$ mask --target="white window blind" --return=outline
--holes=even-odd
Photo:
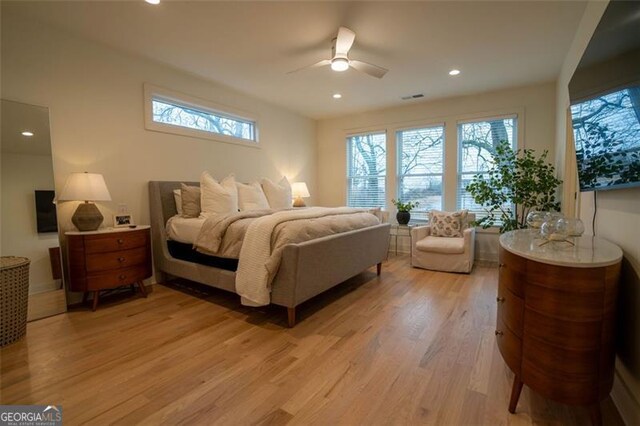
[[[347,138],[347,205],[351,207],[385,207],[386,163],[386,134],[382,132],[352,135]]]
[[[496,146],[503,141],[507,141],[514,150],[517,146],[517,116],[504,117],[458,123],[458,167],[457,190],[457,209],[466,209],[476,214],[476,220],[486,216],[485,208],[475,203],[471,195],[466,191],[466,187],[476,174],[482,174],[490,169],[494,163],[493,158]]]
[[[412,219],[426,220],[428,211],[432,209],[442,210],[443,190],[444,150],[444,125],[439,125],[428,127],[397,131],[396,138],[397,142],[398,176],[397,181],[398,185],[397,198],[403,202],[416,201],[420,203],[418,207],[411,212]]]
[[[256,123],[233,115],[210,110],[205,107],[184,104],[159,97],[154,96],[151,101],[152,105],[152,118],[154,122],[228,136],[235,138],[251,141],[256,141]]]

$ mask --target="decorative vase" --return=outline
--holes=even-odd
[[[406,211],[398,211],[396,215],[396,217],[398,224],[402,225],[406,225],[409,223],[411,216],[410,217],[410,212]]]

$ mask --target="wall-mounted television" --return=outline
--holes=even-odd
[[[53,190],[35,190],[35,203],[36,207],[37,229],[37,233],[45,233],[58,232],[56,207],[54,203],[55,193]]]
[[[573,131],[579,180],[581,192],[640,186],[640,2],[632,2],[612,0],[608,5],[585,51],[569,85]]]

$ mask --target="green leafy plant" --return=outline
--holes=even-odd
[[[415,208],[419,206],[419,202],[412,202],[410,201],[406,203],[404,203],[400,200],[398,200],[392,199],[392,203],[394,204],[398,211],[403,212],[409,212],[414,208]]]
[[[548,153],[546,149],[541,156],[536,158],[533,150],[527,149],[514,152],[507,142],[503,141],[497,146],[493,159],[494,163],[491,169],[485,173],[476,175],[466,189],[472,196],[475,202],[485,207],[487,215],[474,223],[487,229],[501,221],[500,232],[505,232],[526,227],[526,216],[531,210],[552,211],[558,211],[561,205],[555,198],[555,192],[562,181],[556,178],[554,166],[546,161]]]

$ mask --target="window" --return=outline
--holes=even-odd
[[[152,100],[153,118],[154,122],[189,128],[202,131],[230,136],[241,139],[255,141],[255,122],[248,121],[199,108],[188,106],[180,105],[175,102],[154,97]]]
[[[513,149],[516,149],[517,142],[517,118],[513,116],[485,120],[458,123],[458,167],[457,190],[457,209],[467,209],[471,212],[476,213],[476,219],[486,216],[484,208],[480,205],[476,204],[471,196],[465,189],[476,174],[482,174],[492,167],[495,148],[501,141],[508,141]]]
[[[351,207],[385,207],[386,163],[386,134],[382,132],[354,135],[347,138],[347,205]]]
[[[397,144],[398,174],[397,182],[398,186],[396,197],[403,201],[416,201],[420,203],[418,208],[412,211],[412,219],[422,219],[426,220],[428,211],[432,209],[441,210],[443,205],[444,138],[444,125],[398,131],[396,135]]]
[[[145,84],[145,127],[150,130],[158,131],[225,142],[236,143],[258,147],[257,121],[246,114],[229,107],[214,104],[210,102],[166,89]]]

